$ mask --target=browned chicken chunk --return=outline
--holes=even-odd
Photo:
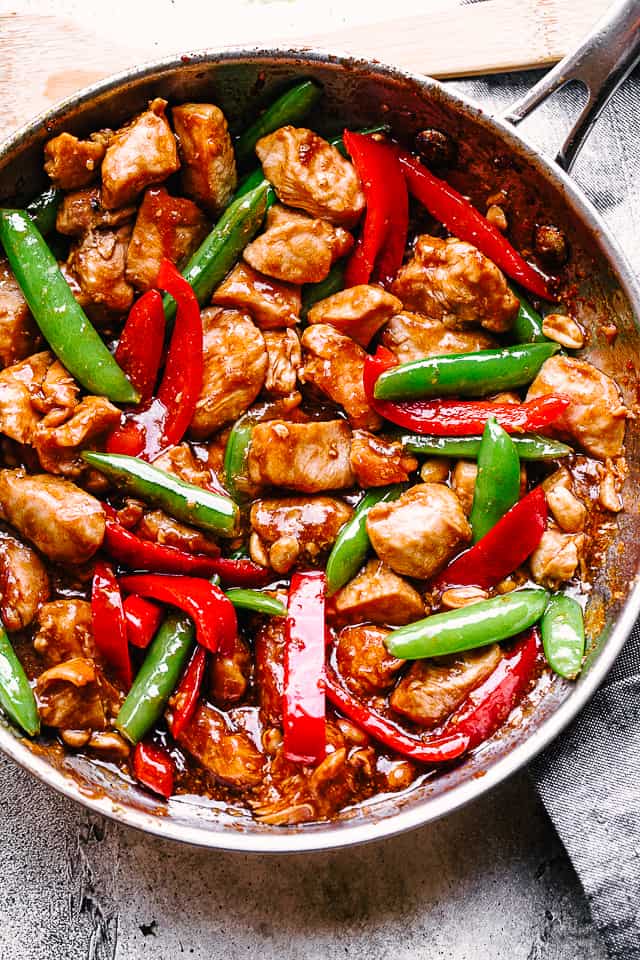
[[[39,611],[38,626],[33,643],[35,649],[46,661],[50,666],[75,658],[96,659],[96,650],[93,641],[91,603],[85,600],[70,598],[57,600],[44,604]]]
[[[66,191],[86,186],[95,180],[99,171],[106,149],[111,137],[111,131],[106,130],[93,134],[88,140],[81,140],[66,131],[45,143],[44,153],[45,157],[44,168],[54,186]]]
[[[296,333],[290,329],[283,330],[265,330],[263,335],[267,351],[268,364],[264,387],[265,391],[272,396],[276,397],[292,395],[296,389],[298,373],[302,362],[300,342]]]
[[[529,563],[533,579],[542,586],[555,590],[560,584],[569,580],[575,575],[581,562],[585,543],[585,535],[581,533],[568,533],[551,524],[543,534],[541,540],[529,559]]]
[[[47,670],[38,677],[35,690],[40,717],[44,725],[70,730],[104,730],[107,724],[107,719],[117,711],[118,703],[117,693],[105,679],[93,660],[77,657],[57,664]]]
[[[182,163],[181,175],[184,192],[200,204],[213,216],[217,216],[228,205],[236,186],[237,180],[234,151],[224,115],[216,105],[205,103],[188,103],[172,108],[172,117]]]
[[[422,579],[431,578],[471,537],[471,530],[457,495],[443,484],[426,483],[413,486],[395,501],[377,503],[367,514],[367,530],[373,547],[380,559],[399,574]]]
[[[492,337],[480,331],[449,330],[442,321],[406,311],[394,315],[382,333],[381,343],[395,354],[401,364],[429,357],[457,353],[464,353],[493,348],[498,344]]]
[[[31,542],[46,556],[55,562],[78,564],[83,563],[91,557],[101,545],[104,536],[105,518],[103,507],[99,501],[67,480],[45,474],[32,476],[19,469],[14,470],[4,469],[0,471],[0,517],[16,528],[21,535]]]
[[[308,312],[308,323],[313,324],[329,324],[365,348],[378,331],[402,306],[401,302],[389,292],[378,286],[362,284],[340,291],[314,304]]]
[[[376,694],[388,690],[395,681],[397,673],[406,662],[393,656],[387,651],[384,640],[390,631],[377,626],[363,624],[346,627],[340,631],[336,648],[337,667],[349,687],[359,695],[367,695]]]
[[[154,465],[188,482],[206,489],[212,489],[212,482],[215,475],[209,462],[197,455],[188,443],[183,442],[170,448],[159,457],[154,460]]]
[[[210,534],[189,525],[177,521],[160,510],[146,511],[135,529],[136,536],[164,545],[177,547],[190,553],[197,553],[215,557],[220,556],[220,548]]]
[[[353,237],[341,227],[335,227],[326,221],[307,216],[277,205],[270,209],[267,216],[266,231],[245,248],[243,256],[253,268],[269,276],[284,281],[297,284],[318,282],[325,279],[334,261],[348,253],[353,245]]]
[[[267,353],[263,335],[247,315],[238,311],[212,307],[202,311],[204,367],[202,388],[190,429],[191,435],[197,439],[207,438],[227,422],[235,419],[245,412],[258,395],[264,383],[267,367]]]
[[[126,280],[140,290],[146,291],[154,286],[162,259],[167,257],[172,263],[180,265],[199,245],[208,231],[208,221],[200,209],[189,199],[170,196],[164,187],[154,187],[147,190],[140,206],[127,251],[126,266]]]
[[[382,439],[365,431],[355,430],[353,436],[351,450],[351,464],[360,487],[367,488],[405,482],[413,471],[417,470],[418,462],[413,456],[405,454],[401,443]]]
[[[616,383],[608,376],[589,363],[572,357],[558,355],[546,360],[527,393],[527,401],[546,395],[563,395],[572,401],[563,414],[547,430],[577,443],[590,455],[601,458],[618,456],[622,453],[627,410],[623,404]]]
[[[462,703],[472,690],[485,680],[497,666],[501,659],[500,646],[494,644],[479,650],[458,655],[414,662],[405,676],[401,679],[391,695],[390,704],[396,712],[417,724],[429,728],[436,726],[443,721]]]
[[[234,647],[231,653],[224,655],[220,653],[212,658],[209,670],[209,697],[215,705],[225,708],[241,700],[244,696],[247,690],[251,675],[251,652],[246,642],[237,636],[234,640]]]
[[[352,509],[341,500],[325,496],[257,500],[252,504],[250,516],[251,526],[255,535],[260,539],[263,549],[268,552],[270,564],[277,573],[286,573],[299,561],[303,563],[316,562],[333,544],[341,527],[352,515]]]
[[[39,422],[34,431],[32,441],[43,469],[51,473],[71,477],[77,477],[87,468],[80,454],[82,450],[91,448],[97,439],[102,437],[119,423],[122,412],[103,396],[86,396],[74,409],[69,419],[59,425],[59,417],[55,411],[47,415]]]
[[[363,375],[366,353],[355,341],[339,332],[332,325],[318,324],[306,328],[302,336],[303,366],[300,372],[300,380],[304,383],[311,383],[335,403],[343,407],[353,427],[377,430],[382,426],[382,419],[370,406],[366,398],[363,382]]]
[[[214,304],[249,312],[257,325],[265,330],[293,326],[298,322],[301,304],[300,288],[271,278],[259,273],[242,261],[231,272],[216,290],[212,298]]]
[[[224,714],[209,704],[201,703],[190,723],[178,739],[180,745],[198,761],[216,781],[238,790],[250,789],[261,782],[264,758],[247,734],[243,731],[234,730]]]
[[[0,366],[7,367],[29,356],[35,349],[39,339],[38,331],[21,290],[6,261],[0,260]]]
[[[503,332],[510,329],[519,307],[519,302],[510,289],[502,272],[472,245],[454,238],[444,239],[423,235],[417,238],[412,259],[400,269],[392,287],[392,292],[401,299],[406,308],[442,321],[453,329],[472,324],[478,324],[493,332]]]
[[[32,622],[40,606],[48,599],[50,591],[48,574],[44,565],[35,551],[4,531],[0,531],[0,614],[3,626],[9,631],[22,630]]]
[[[575,495],[571,474],[566,467],[561,467],[542,482],[544,488],[548,506],[554,519],[560,528],[566,532],[576,533],[584,529],[587,514],[586,505]]]
[[[257,424],[253,430],[248,459],[249,476],[252,483],[267,486],[277,486],[306,493],[343,489],[353,486],[355,479],[350,463],[351,432],[347,424],[341,420],[295,423],[282,420],[274,420]]]
[[[132,304],[134,292],[132,287],[126,279],[125,272],[127,251],[132,229],[129,223],[115,230],[98,230],[87,233],[79,243],[73,247],[68,260],[68,267],[77,278],[84,293],[95,303],[103,305],[109,310],[124,314]]]
[[[358,176],[352,164],[343,157],[336,148],[308,129],[285,126],[259,140],[256,146],[256,152],[262,164],[265,175],[273,185],[280,202],[301,209],[314,216],[347,226],[354,225],[364,209],[365,199]]]
[[[284,669],[285,621],[281,618],[268,618],[270,619],[257,630],[255,641],[255,678],[262,721],[267,725],[282,725],[282,701],[284,690]]]
[[[116,209],[129,203],[146,187],[160,182],[179,169],[176,141],[165,115],[167,101],[157,98],[150,103],[149,108],[116,132],[110,142],[102,164],[102,203],[108,209]]]
[[[47,352],[40,352],[12,366],[0,371],[0,432],[19,443],[25,444],[30,442],[40,418],[39,413],[33,403],[33,397],[43,381],[53,356]]]
[[[64,235],[76,237],[81,237],[87,232],[98,229],[115,228],[133,220],[137,211],[134,205],[125,206],[114,210],[106,210],[102,204],[101,189],[95,186],[68,193],[64,196],[57,212],[56,221],[56,230]]]
[[[371,621],[377,624],[402,625],[410,623],[425,616],[425,606],[418,592],[408,583],[379,560],[372,558],[361,572],[338,592],[335,597],[335,608],[340,620],[351,622]]]

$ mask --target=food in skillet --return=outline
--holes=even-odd
[[[578,676],[586,649],[582,611],[603,530],[621,505],[626,411],[614,381],[571,353],[585,342],[580,325],[554,299],[554,283],[509,243],[505,209],[491,197],[486,217],[439,176],[456,155],[446,132],[423,131],[412,146],[425,162],[396,143],[384,127],[327,140],[302,125],[321,92],[307,80],[286,93],[233,143],[220,108],[203,102],[169,106],[159,98],[118,131],[98,130],[84,140],[64,131],[46,143],[44,167],[52,186],[25,210],[0,210],[0,237],[6,258],[0,266],[0,518],[0,700],[5,712],[29,737],[57,735],[65,747],[116,764],[161,796],[193,792],[250,808],[260,821],[275,825],[323,819],[377,794],[406,789],[423,775],[457,760],[499,732],[548,667],[568,680]],[[543,224],[545,265],[567,241],[553,225]]]

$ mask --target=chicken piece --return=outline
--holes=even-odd
[[[263,330],[294,326],[298,323],[301,305],[301,295],[299,287],[283,283],[259,273],[244,262],[239,262],[213,294],[211,303],[249,312],[255,323]]]
[[[260,539],[263,550],[268,551],[269,563],[277,573],[287,573],[299,559],[304,563],[315,563],[333,544],[341,527],[349,520],[353,512],[351,507],[340,500],[325,496],[257,500],[252,504],[250,516],[251,528]]]
[[[78,477],[87,467],[81,456],[82,450],[89,449],[96,440],[110,431],[120,422],[121,411],[102,396],[86,396],[74,409],[70,419],[57,426],[58,417],[55,412],[47,415],[39,422],[34,431],[32,441],[43,469],[50,473],[71,477]]]
[[[284,330],[266,330],[263,335],[267,352],[267,371],[264,386],[265,391],[272,396],[289,396],[295,393],[298,373],[302,362],[300,342],[296,333],[292,329]]]
[[[304,361],[299,376],[302,383],[311,383],[335,403],[343,407],[353,427],[374,430],[380,429],[383,421],[367,402],[363,383],[363,375],[366,353],[354,340],[340,333],[332,325],[318,324],[306,328],[301,339]]]
[[[284,126],[259,140],[256,145],[256,153],[261,162],[265,176],[271,182],[280,201],[285,204],[305,211],[311,215],[344,226],[353,226],[358,220],[365,206],[365,199],[357,172],[351,163],[341,156],[338,150],[309,129]]]
[[[30,442],[39,420],[39,415],[32,402],[32,392],[36,391],[44,378],[50,357],[48,353],[44,352],[32,356],[12,366],[0,371],[0,432],[19,443],[26,444]]]
[[[116,228],[132,220],[136,214],[136,209],[134,205],[125,206],[115,210],[106,210],[102,204],[101,189],[95,186],[65,194],[57,211],[56,222],[56,230],[63,235],[75,237],[80,237],[89,232],[97,229]]]
[[[622,402],[617,385],[611,378],[588,362],[571,357],[556,355],[544,362],[536,378],[529,388],[526,399],[531,400],[547,395],[561,395],[569,398],[572,402],[547,430],[577,443],[589,454],[603,459],[620,455],[623,450],[625,423],[628,412]]]
[[[404,454],[402,443],[382,439],[368,432],[356,430],[353,435],[351,450],[351,466],[356,475],[358,486],[365,488],[383,486],[393,483],[407,482],[410,474],[418,468],[418,462],[413,456]]]
[[[0,531],[0,614],[3,626],[10,632],[23,629],[32,622],[40,606],[48,599],[50,591],[49,580],[46,569],[40,558],[32,549],[4,531]]]
[[[350,464],[351,431],[346,423],[340,420],[295,423],[282,420],[274,420],[256,424],[253,430],[248,459],[249,480],[254,484],[281,487],[306,493],[315,493],[327,490],[345,489],[354,486],[355,477]]]
[[[154,460],[154,466],[173,474],[186,482],[207,489],[213,489],[214,472],[208,462],[197,457],[188,443],[183,442],[170,448]]]
[[[429,660],[421,660],[414,662],[407,673],[399,682],[390,697],[390,705],[396,713],[423,727],[431,728],[442,722],[464,701],[471,691],[485,680],[497,668],[502,656],[500,647],[496,644],[475,651]]]
[[[392,292],[401,299],[406,308],[436,319],[441,319],[445,325],[457,330],[468,325],[478,324],[493,332],[502,333],[511,328],[519,307],[519,302],[508,286],[504,276],[497,266],[470,244],[453,237],[444,239],[423,235],[417,238],[412,259],[401,267],[392,286]]]
[[[585,505],[574,493],[571,474],[567,468],[561,467],[542,482],[548,505],[554,519],[560,528],[566,532],[576,533],[584,529],[587,511]]]
[[[200,703],[190,723],[178,738],[179,744],[190,754],[219,782],[237,790],[246,790],[258,785],[261,782],[264,758],[245,731],[237,731],[233,729],[223,713],[207,703]]]
[[[529,563],[533,579],[539,584],[550,589],[556,589],[560,584],[569,580],[574,576],[581,562],[585,541],[584,533],[567,533],[559,529],[554,525],[550,525],[543,534],[541,540],[529,559]]]
[[[102,201],[105,208],[112,210],[128,204],[146,187],[159,183],[178,170],[180,166],[176,141],[165,115],[167,101],[157,98],[149,104],[149,108],[116,132],[110,142],[102,164]]]
[[[35,690],[39,713],[43,724],[68,730],[103,730],[107,725],[107,719],[118,711],[119,699],[116,691],[105,679],[97,666],[91,659],[77,657],[57,664],[44,672],[38,677]]]
[[[471,528],[464,514],[460,501],[454,492],[443,484],[416,484],[394,501],[378,503],[368,512],[366,526],[373,547],[379,558],[397,573],[420,579],[426,579],[438,572],[457,550],[471,539]]]
[[[91,604],[86,600],[71,598],[57,600],[44,604],[39,611],[38,626],[33,642],[34,648],[46,661],[48,665],[54,665],[71,659],[80,658],[95,660],[98,655],[93,641]]]
[[[96,178],[105,154],[106,149],[112,135],[111,131],[105,130],[92,134],[88,140],[81,140],[66,131],[48,141],[44,148],[44,169],[55,187],[66,191],[78,189],[92,183]]]
[[[236,310],[227,310],[219,308],[206,308],[202,313],[204,368],[202,388],[190,427],[190,434],[197,439],[204,439],[210,436],[226,423],[234,420],[246,411],[256,398],[264,383],[267,367],[267,351],[262,334],[247,315]]]
[[[282,701],[284,690],[284,673],[285,621],[281,618],[269,618],[267,622],[258,628],[255,639],[255,678],[261,717],[266,726],[282,726]]]
[[[244,249],[244,258],[254,269],[279,280],[295,284],[312,283],[325,280],[334,261],[348,254],[353,245],[353,237],[341,227],[336,227],[324,220],[313,218],[277,205],[268,210],[266,231]]]
[[[336,658],[339,672],[351,690],[360,696],[382,693],[390,688],[395,681],[397,672],[403,667],[405,661],[393,656],[387,651],[384,640],[390,631],[381,627],[366,624],[345,627],[340,631],[336,647]]]
[[[236,635],[232,652],[225,655],[219,653],[212,658],[209,670],[209,696],[215,705],[225,708],[243,699],[247,690],[251,675],[251,652],[246,642]]]
[[[67,480],[49,475],[28,475],[21,469],[11,470],[0,470],[0,517],[15,527],[22,536],[33,543],[44,555],[55,562],[63,563],[80,564],[88,560],[102,544],[105,526],[105,517],[102,503]]]
[[[39,340],[39,333],[20,288],[7,262],[0,259],[0,366],[7,367],[27,357],[34,351]]]
[[[429,357],[457,353],[465,353],[494,348],[498,345],[493,338],[481,331],[469,330],[449,330],[442,321],[406,311],[402,311],[391,318],[381,336],[381,344],[394,353],[401,364]]]
[[[598,463],[597,470],[600,481],[598,501],[603,509],[613,512],[620,512],[623,508],[622,492],[625,481],[628,475],[628,465],[625,457],[614,458],[606,458],[604,465]]]
[[[160,510],[146,511],[135,530],[136,535],[142,538],[163,545],[173,546],[190,553],[204,554],[211,557],[218,557],[220,553],[220,548],[210,534],[196,528],[180,522],[169,516]]]
[[[121,313],[126,312],[132,304],[134,293],[133,289],[125,277],[126,255],[132,229],[130,224],[126,224],[115,230],[98,230],[87,233],[80,242],[72,248],[67,264],[70,271],[76,276],[83,291],[94,303],[101,304],[109,310]]]
[[[184,193],[199,203],[213,216],[218,216],[230,201],[237,184],[235,156],[225,117],[216,105],[204,103],[187,103],[172,108],[172,118],[177,139],[182,166],[181,176]]]
[[[208,220],[196,204],[186,198],[170,196],[164,187],[153,187],[146,191],[139,209],[127,251],[126,264],[126,280],[138,289],[144,291],[152,288],[155,284],[162,259],[166,258],[175,264],[181,265],[200,244],[208,230]]]
[[[402,302],[379,286],[360,284],[338,292],[314,304],[310,309],[307,317],[309,324],[329,324],[352,339],[365,349],[373,337],[384,324],[398,311],[402,309]]]
[[[477,473],[477,463],[474,461],[462,460],[458,460],[454,468],[452,475],[452,487],[456,494],[461,504],[463,510],[466,516],[470,515],[473,503]]]
[[[404,625],[425,617],[425,607],[421,597],[413,587],[378,560],[372,559],[359,574],[342,588],[334,598],[336,612],[340,620],[353,623],[368,621],[378,624]]]

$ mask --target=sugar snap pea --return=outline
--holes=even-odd
[[[284,617],[287,613],[287,609],[281,601],[258,590],[238,588],[231,588],[226,591],[226,595],[233,605],[238,609],[244,609],[267,615]]]
[[[445,437],[415,434],[403,434],[399,438],[405,450],[413,454],[422,455],[472,459],[477,457],[482,439],[480,436],[458,437]],[[573,452],[571,447],[559,441],[533,434],[512,434],[511,438],[521,460],[533,461],[538,460],[550,460],[567,456]]]
[[[559,592],[551,598],[541,622],[541,632],[546,659],[554,672],[567,679],[574,679],[581,670],[585,647],[585,635],[583,613],[580,604],[573,598]]]
[[[516,448],[511,438],[497,423],[494,417],[488,419],[483,434],[477,460],[478,471],[476,478],[472,508],[469,518],[472,528],[474,544],[478,542],[518,500],[520,487],[520,462]]]
[[[26,211],[34,222],[42,235],[46,236],[53,231],[56,223],[56,219],[57,211],[63,196],[62,191],[54,187],[49,187],[31,201],[26,207]]]
[[[10,642],[4,627],[0,627],[0,705],[10,719],[28,735],[32,737],[38,734],[40,729],[40,720],[34,695],[28,679],[22,666]]]

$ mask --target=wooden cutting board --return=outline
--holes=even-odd
[[[169,53],[184,53],[208,46],[250,45],[275,46],[314,46],[379,60],[438,77],[465,76],[548,65],[560,59],[589,30],[609,5],[609,0],[494,0],[459,6],[448,0],[426,0],[424,14],[397,19],[325,27],[318,7],[302,31],[300,18],[296,21],[296,6],[280,4],[267,8],[251,5],[210,30],[198,16],[189,16],[183,0],[161,15],[152,0],[131,0],[131,16],[119,21],[115,8],[113,30],[107,20],[110,2],[87,0],[80,5],[60,0],[50,8],[57,13],[0,13],[0,138],[65,96],[105,76]],[[276,7],[290,10],[286,24],[275,16]]]

